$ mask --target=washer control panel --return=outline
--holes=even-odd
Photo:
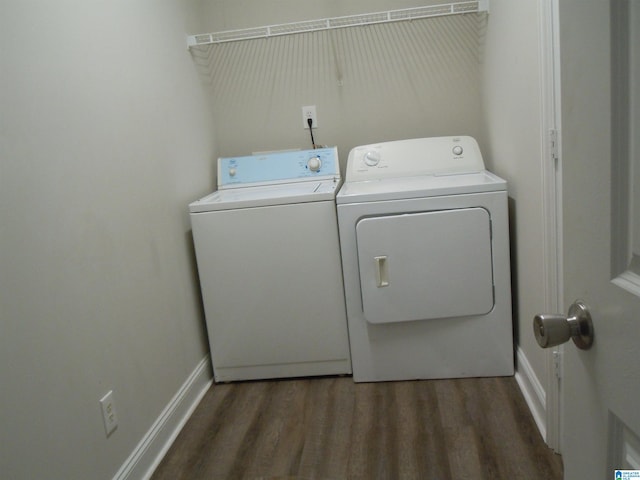
[[[486,169],[476,140],[468,136],[451,136],[413,139],[379,143],[355,147],[349,154],[345,182],[420,175],[446,175],[478,172]]]
[[[296,182],[310,180],[339,179],[340,175],[337,147],[294,151],[272,152],[240,157],[226,157],[218,159],[218,188],[228,188]]]

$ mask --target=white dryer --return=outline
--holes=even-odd
[[[353,373],[355,382],[416,379],[505,376],[514,374],[510,281],[510,265],[506,182],[486,170],[477,142],[468,136],[404,140],[356,147],[350,152],[344,184],[336,197]]]
[[[337,152],[335,148],[321,149],[218,159],[218,191],[189,205],[192,228],[215,380],[219,382],[239,380],[351,373],[335,202],[335,195],[341,183]]]

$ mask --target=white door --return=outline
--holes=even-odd
[[[615,469],[640,469],[640,271],[639,265],[640,243],[640,182],[636,179],[640,170],[639,88],[640,0],[559,0],[559,28],[561,79],[561,160],[562,164],[564,308],[579,298],[590,306],[595,330],[595,340],[591,350],[578,350],[572,342],[564,346],[563,405],[563,456],[566,480],[615,479]]]
[[[482,207],[466,208],[361,218],[355,227],[364,318],[373,324],[435,319],[487,314],[494,307],[494,296],[491,235],[491,219],[488,211]]]

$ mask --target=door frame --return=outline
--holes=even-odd
[[[543,195],[544,234],[545,312],[564,312],[562,257],[562,193],[561,118],[560,99],[561,92],[559,34],[559,0],[539,0],[539,11],[540,45],[539,50],[542,96],[541,115]],[[563,345],[546,351],[545,420],[547,445],[558,453],[562,453],[562,394],[561,396]]]

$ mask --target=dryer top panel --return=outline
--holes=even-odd
[[[477,173],[450,175],[446,176],[424,175],[410,177],[383,179],[355,182],[345,182],[336,197],[337,204],[342,204],[431,197],[438,196],[501,191],[506,191],[507,187],[506,181],[485,170]]]
[[[419,175],[447,175],[461,173],[474,173],[483,171],[485,167],[479,147],[475,139],[468,136],[451,136],[413,139],[379,143],[356,147],[351,150],[348,159],[345,182],[349,182],[390,178],[409,177]]]

